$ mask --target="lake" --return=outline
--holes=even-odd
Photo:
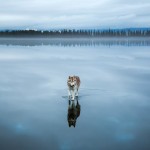
[[[143,39],[134,38],[126,39],[36,39],[25,39],[0,39],[0,134],[0,149],[5,150],[84,150],[150,150],[150,145],[149,141],[150,137],[150,38]],[[67,79],[69,75],[78,75],[81,80],[78,99],[73,102],[68,100]],[[68,109],[73,106],[78,112],[75,126],[69,126],[68,117],[69,113]]]

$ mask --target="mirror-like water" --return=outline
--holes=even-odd
[[[75,38],[69,37],[71,38],[0,38],[0,45],[5,45],[26,46],[41,46],[45,45],[54,46],[60,46],[64,47],[71,46],[71,47],[78,46],[116,46],[114,45],[123,46],[150,46],[150,39],[149,37],[145,38],[144,37],[142,38],[131,37],[127,38],[119,37],[121,38],[114,38],[116,37],[110,38]]]
[[[115,44],[112,46],[108,45],[89,45],[75,46],[71,45],[66,47],[59,44],[59,46],[49,44],[47,45],[34,45],[22,46],[22,44],[12,44],[4,43],[0,45],[0,134],[0,150],[11,150],[9,149],[19,150],[80,150],[84,149],[89,150],[140,150],[149,150],[150,146],[149,142],[150,136],[150,99],[150,50],[149,46],[144,46],[136,44],[130,47]],[[79,98],[73,102],[68,100],[67,95],[67,81],[68,75],[78,75],[81,80],[81,86],[79,92]],[[75,129],[73,126],[69,127],[69,120],[72,116],[76,118]]]

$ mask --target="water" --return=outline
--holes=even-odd
[[[24,44],[16,44],[20,41],[11,39],[12,43],[5,42],[1,38],[0,43],[0,134],[0,150],[7,150],[80,150],[84,149],[89,150],[149,150],[150,146],[149,142],[150,136],[150,99],[150,54],[149,39],[146,40],[146,44],[142,41],[135,42],[125,39],[122,44],[115,39],[115,44],[107,44],[114,41],[100,42],[96,44],[87,42],[86,44],[78,41],[78,45],[75,40],[72,45],[67,41],[56,42],[60,44],[45,43],[42,39],[38,45],[35,41],[32,45],[33,40],[26,39]],[[80,107],[77,111],[79,112],[75,127],[69,127],[67,118],[69,102],[67,96],[67,87],[66,82],[68,75],[75,75],[81,77],[81,86],[79,92],[79,97],[78,102]]]

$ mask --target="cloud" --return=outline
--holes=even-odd
[[[35,0],[31,1],[27,0],[26,1],[20,0],[7,0],[7,2],[2,0],[0,7],[0,29],[17,28],[35,28],[39,29],[60,28],[104,28],[113,27],[111,28],[134,27],[132,26],[139,27],[146,27],[150,26],[150,20],[148,19],[150,16],[149,10],[150,6],[150,2],[147,0],[143,0],[142,2],[138,0],[136,2],[132,0],[125,0],[127,1],[117,0],[112,1],[110,0],[78,0],[74,1],[68,0],[57,0],[53,1],[45,0]]]

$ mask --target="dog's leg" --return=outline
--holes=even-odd
[[[72,90],[72,100],[76,99],[75,98],[75,90]]]
[[[78,88],[76,88],[75,96],[78,97]]]
[[[71,92],[69,88],[68,90],[68,97],[70,100],[71,96]]]

